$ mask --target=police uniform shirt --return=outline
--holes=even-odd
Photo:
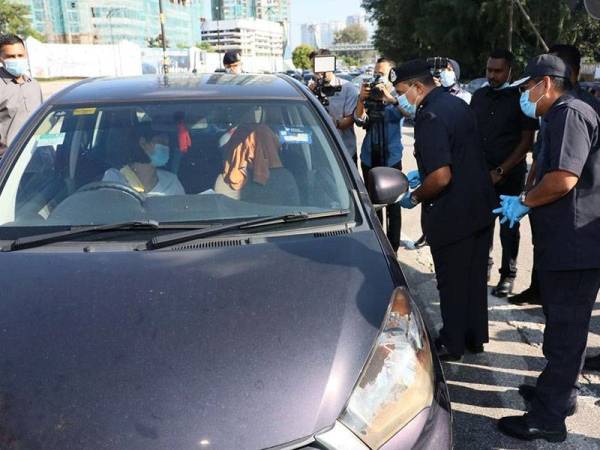
[[[20,84],[16,82],[15,78],[3,68],[0,69],[0,147],[8,146],[12,141],[21,127],[35,110],[43,102],[41,88],[38,82],[25,76],[25,82]]]
[[[539,121],[526,117],[520,107],[520,92],[516,89],[510,88],[499,90],[495,90],[488,86],[476,91],[470,104],[475,113],[482,138],[484,155],[490,170],[498,167],[506,160],[519,144],[522,132],[528,130],[537,130]],[[524,160],[510,171],[523,175],[527,169],[526,161]]]
[[[539,261],[539,268],[545,270],[576,270],[600,268],[600,252],[597,247],[600,239],[600,118],[589,105],[569,95],[562,96],[543,118],[543,126],[542,147],[537,160],[537,183],[549,172],[560,170],[569,172],[580,177],[577,185],[567,195],[552,203],[533,209],[531,214],[532,224],[535,228],[535,247]]]
[[[452,173],[451,183],[433,200],[424,202],[422,206],[422,225],[431,247],[435,249],[461,240],[490,225],[493,220],[492,211],[496,203],[496,197],[480,146],[480,139],[474,113],[464,101],[446,92],[441,88],[436,88],[425,97],[418,110],[415,121],[415,155],[420,173],[425,177],[444,166],[450,166]]]

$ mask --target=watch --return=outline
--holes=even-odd
[[[519,196],[519,201],[525,206],[528,206],[526,205],[525,205],[525,201],[528,194],[528,191],[523,191]]]
[[[495,169],[495,173],[500,176],[504,176],[505,172],[503,168],[500,166],[499,166]]]
[[[411,194],[410,197],[410,201],[413,206],[417,206],[420,202],[414,195],[415,194]]]

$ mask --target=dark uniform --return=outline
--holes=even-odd
[[[428,94],[419,107],[415,121],[415,155],[420,173],[424,179],[440,167],[451,166],[452,182],[435,200],[422,203],[422,226],[431,248],[440,295],[442,316],[444,325],[440,333],[441,341],[452,355],[463,355],[466,346],[478,346],[488,341],[487,298],[487,263],[490,229],[493,218],[491,211],[496,203],[496,198],[482,152],[480,139],[474,114],[464,101],[447,93],[441,88],[436,88]]]
[[[571,93],[576,98],[589,105],[595,111],[598,116],[600,116],[600,101],[579,85],[578,83]],[[537,273],[537,265],[538,267],[536,252],[534,252],[533,266],[531,276],[530,289],[537,295],[539,295],[539,285]],[[533,160],[536,161],[541,150],[544,133],[544,128],[546,125],[545,121],[542,121],[539,135],[533,150]],[[533,228],[531,232],[534,232]]]
[[[496,169],[510,156],[519,144],[523,131],[530,131],[538,129],[538,122],[524,115],[520,107],[520,95],[517,89],[511,88],[496,90],[488,86],[476,91],[471,102],[471,106],[475,113],[482,138],[483,148],[488,170]],[[510,229],[509,223],[500,225],[500,237],[502,248],[502,262],[500,270],[501,279],[515,279],[517,274],[517,268],[516,264],[519,250],[520,237],[519,224]],[[517,165],[494,186],[497,196],[504,195],[516,196],[520,194],[524,188],[527,165],[525,159]],[[490,250],[493,242],[493,229],[490,244]],[[488,264],[492,265],[491,258]]]
[[[543,350],[548,363],[537,381],[536,396],[530,416],[550,427],[561,426],[577,395],[576,382],[583,362],[592,309],[600,288],[600,252],[598,248],[600,239],[600,119],[591,107],[570,95],[566,95],[559,99],[543,119],[542,132],[542,147],[538,156],[536,177],[538,182],[549,172],[560,170],[571,172],[579,177],[576,187],[565,196],[550,204],[533,209],[530,215],[534,234],[538,276],[546,322]]]

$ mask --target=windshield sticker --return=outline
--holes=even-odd
[[[92,107],[90,108],[78,108],[73,111],[73,114],[74,116],[91,115],[95,114],[96,110],[96,108]]]
[[[37,142],[37,146],[55,146],[62,145],[64,141],[66,133],[48,133],[50,134],[45,134],[38,137]]]
[[[292,128],[286,127],[280,131],[279,134],[281,144],[312,144],[312,133],[309,129],[300,127],[296,127]]]

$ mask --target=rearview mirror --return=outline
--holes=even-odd
[[[370,170],[367,179],[367,189],[372,203],[378,205],[389,205],[398,202],[402,195],[407,192],[409,184],[407,178],[401,171],[394,168],[386,167],[378,167]]]

